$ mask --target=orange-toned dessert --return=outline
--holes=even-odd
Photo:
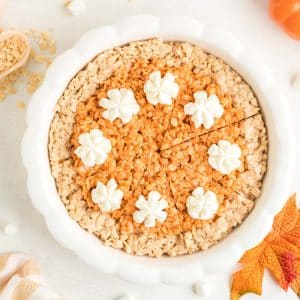
[[[174,256],[206,249],[224,237],[248,215],[260,193],[263,179],[267,166],[267,133],[257,100],[247,83],[223,61],[202,51],[199,47],[184,43],[151,40],[133,43],[104,52],[97,57],[75,76],[58,102],[56,111],[49,134],[49,155],[53,175],[56,181],[58,192],[71,217],[85,229],[99,237],[107,245],[138,255],[159,256],[165,254]]]
[[[254,199],[258,197],[260,193],[261,184],[266,171],[267,159],[267,147],[266,149],[267,138],[262,116],[258,114],[254,116],[212,132],[194,138],[184,143],[161,152],[162,157],[168,160],[167,164],[174,169],[181,166],[188,168],[209,179],[242,194],[250,199]],[[209,149],[213,144],[217,144],[221,140],[225,140],[238,145],[241,150],[241,166],[228,174],[224,174],[213,168],[209,162]]]

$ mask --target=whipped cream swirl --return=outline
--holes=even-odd
[[[141,194],[135,204],[135,205],[139,210],[134,212],[133,218],[136,223],[144,223],[145,227],[154,227],[157,221],[163,223],[167,217],[167,213],[163,210],[169,206],[166,200],[161,198],[160,192],[155,191],[151,191],[148,195],[147,199]]]
[[[81,146],[77,147],[74,152],[81,160],[85,167],[92,167],[95,165],[100,165],[104,163],[107,158],[108,154],[111,150],[111,144],[109,139],[105,138],[101,130],[97,129],[93,129],[88,133],[84,133],[80,135],[78,141]]]
[[[215,118],[219,118],[223,115],[224,111],[223,107],[220,103],[219,99],[215,94],[208,96],[207,92],[203,91],[199,91],[193,94],[195,102],[191,102],[187,103],[184,107],[184,111],[186,115],[192,115],[191,119],[194,123],[195,127],[198,128],[203,124],[204,128],[207,129],[211,128],[215,122]]]
[[[218,209],[219,205],[216,194],[212,191],[208,191],[204,192],[204,189],[201,187],[196,187],[193,192],[191,196],[188,197],[186,205],[188,213],[192,218],[197,219],[204,220],[211,219],[216,213]]]
[[[241,155],[241,151],[240,147],[236,144],[232,144],[226,140],[221,140],[216,144],[211,145],[208,151],[209,156],[208,161],[211,167],[223,174],[227,175],[241,166],[241,161],[240,159]]]
[[[133,116],[139,112],[140,107],[136,101],[133,91],[130,89],[120,88],[122,89],[112,89],[107,92],[108,98],[103,98],[99,100],[99,105],[107,110],[102,113],[103,117],[113,122],[115,119],[120,118],[123,124],[130,122]]]
[[[102,182],[98,182],[96,188],[92,190],[91,194],[93,202],[98,205],[103,212],[111,212],[115,210],[120,208],[122,199],[123,197],[123,192],[119,189],[117,184],[115,180],[111,178],[105,186]]]
[[[145,83],[144,87],[144,91],[147,99],[150,104],[155,105],[159,104],[168,105],[172,105],[172,98],[176,98],[178,94],[179,90],[179,85],[175,82],[175,78],[170,72],[166,73],[164,77],[161,77],[161,71],[155,71],[149,75],[149,80]]]

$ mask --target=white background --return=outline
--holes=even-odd
[[[162,16],[173,13],[179,13],[195,17],[206,23],[220,26],[234,33],[253,53],[262,57],[273,70],[278,83],[287,94],[289,103],[292,108],[294,127],[297,139],[300,140],[300,95],[293,90],[290,84],[293,75],[300,72],[300,43],[289,38],[269,19],[266,0],[149,0],[86,0],[87,10],[84,14],[76,18],[68,15],[63,6],[63,0],[10,0],[4,15],[0,21],[0,26],[6,28],[13,27],[26,29],[31,28],[42,30],[52,29],[57,43],[59,53],[72,46],[82,33],[98,25],[109,24],[125,16],[141,13],[148,13]],[[16,108],[16,102],[22,100],[28,102],[28,95],[19,93],[0,104],[0,226],[6,221],[17,222],[20,226],[19,235],[12,237],[7,237],[0,233],[0,252],[11,251],[25,251],[36,256],[42,265],[46,276],[52,288],[73,300],[115,299],[126,292],[138,299],[149,300],[158,299],[186,300],[203,299],[193,294],[191,286],[141,285],[132,284],[99,272],[87,266],[72,253],[59,246],[48,233],[43,220],[33,208],[28,197],[25,184],[26,175],[20,159],[20,145],[25,126],[25,112]],[[298,299],[290,290],[287,295],[275,285],[269,275],[265,274],[264,291],[262,298],[247,294],[243,299],[287,300]],[[214,290],[206,299],[228,299],[228,274],[223,274],[213,278],[208,278]],[[299,181],[300,169],[299,160],[296,161],[292,192],[300,192]],[[280,122],[280,114],[277,121]]]

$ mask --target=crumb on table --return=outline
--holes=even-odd
[[[18,101],[16,104],[17,108],[21,110],[24,110],[26,107],[26,103],[23,101]]]
[[[29,94],[33,94],[35,91],[40,85],[43,79],[44,75],[43,73],[39,72],[29,72],[28,75],[27,91]]]

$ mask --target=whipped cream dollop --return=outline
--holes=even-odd
[[[236,144],[232,144],[226,140],[221,140],[216,144],[211,145],[208,151],[209,156],[208,161],[211,167],[223,174],[229,174],[233,171],[237,169],[241,166],[241,161],[240,159],[241,155],[241,151],[240,147]]]
[[[147,199],[141,194],[135,204],[135,205],[139,210],[134,212],[133,218],[136,223],[144,223],[145,227],[154,227],[157,221],[163,224],[168,214],[163,210],[169,206],[166,200],[161,198],[160,192],[155,191],[151,191],[148,195]]]
[[[135,98],[132,90],[130,89],[120,88],[122,89],[112,89],[107,92],[108,98],[103,98],[99,100],[99,105],[107,110],[102,113],[103,117],[113,122],[115,119],[120,118],[123,124],[130,122],[133,116],[139,112],[140,108]]]
[[[92,190],[91,194],[93,202],[98,205],[103,212],[111,212],[115,210],[120,208],[122,199],[123,199],[123,193],[118,187],[117,183],[114,179],[110,179],[106,185],[100,182],[98,182],[96,188]]]
[[[145,83],[144,87],[144,91],[146,95],[147,101],[153,105],[161,104],[166,105],[172,105],[172,98],[174,98],[178,95],[179,89],[179,85],[175,82],[175,78],[171,73],[167,72],[163,78],[160,71],[154,71],[149,76],[149,80]]]
[[[95,165],[100,165],[104,163],[107,158],[108,154],[111,150],[111,144],[109,139],[105,138],[101,130],[97,129],[93,129],[88,133],[84,133],[80,135],[78,141],[81,146],[77,147],[74,152],[81,160],[85,167],[91,167]]]
[[[193,192],[191,196],[188,197],[186,205],[188,213],[192,218],[197,219],[204,220],[211,219],[216,213],[218,209],[219,205],[216,194],[215,193],[211,191],[206,191],[206,193],[202,187],[196,187]]]
[[[224,111],[223,107],[220,103],[219,98],[215,94],[208,96],[207,92],[203,91],[199,91],[193,94],[195,102],[191,102],[187,103],[184,107],[184,111],[186,115],[192,115],[191,119],[194,123],[195,127],[198,128],[203,124],[205,129],[209,129],[213,126],[215,122],[215,118],[219,118],[223,115]]]

